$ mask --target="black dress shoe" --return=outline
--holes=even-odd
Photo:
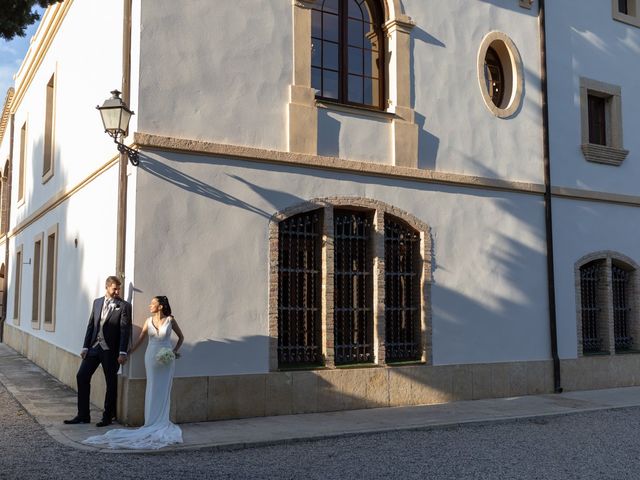
[[[100,422],[96,423],[96,426],[99,427],[104,427],[112,424],[112,420],[109,418],[103,418]]]
[[[77,416],[73,418],[68,420],[64,420],[63,424],[86,424],[91,422],[89,421],[91,421],[89,417],[84,418],[84,417]]]

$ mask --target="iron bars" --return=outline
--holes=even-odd
[[[598,288],[601,271],[601,267],[600,263],[592,262],[580,268],[581,303],[582,317],[582,344],[584,353],[594,353],[602,351],[603,345],[603,340],[599,331],[599,320],[601,307],[600,305]]]
[[[336,365],[343,364],[365,363],[373,361],[373,319],[372,305],[373,301],[372,254],[371,250],[372,214],[363,211],[334,210],[334,276],[335,280],[334,297],[334,344]]]
[[[278,306],[278,358],[279,366],[284,367],[312,365],[318,365],[322,363],[320,308],[321,276],[321,210],[301,214],[282,221],[279,225]]]
[[[420,274],[421,266],[419,233],[402,222],[391,217],[385,217],[385,353],[387,362],[419,360],[421,356],[420,341]]]
[[[629,277],[630,273],[616,265],[612,265],[612,283],[614,326],[614,339],[616,352],[630,350],[633,346],[633,339],[630,333],[629,319],[631,310],[628,306],[628,293]]]

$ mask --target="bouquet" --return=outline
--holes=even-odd
[[[155,357],[157,362],[163,365],[167,365],[174,361],[176,357],[173,351],[169,348],[163,346],[158,352]]]

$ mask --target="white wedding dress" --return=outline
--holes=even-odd
[[[103,435],[89,437],[82,443],[94,445],[106,445],[110,448],[119,449],[158,449],[173,444],[183,443],[182,432],[179,426],[172,423],[169,418],[170,410],[170,399],[172,383],[175,367],[175,359],[168,364],[161,364],[155,357],[161,348],[172,348],[170,339],[172,331],[171,324],[173,318],[169,315],[158,331],[154,326],[151,318],[146,319],[149,342],[145,353],[145,366],[147,377],[145,400],[145,421],[144,426],[137,429],[116,429],[109,431]]]

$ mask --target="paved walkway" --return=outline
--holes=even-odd
[[[222,421],[182,424],[184,445],[164,448],[159,451],[206,448],[233,449],[376,432],[434,428],[467,424],[480,424],[591,411],[640,406],[640,387],[623,388],[457,402],[437,405],[385,408],[336,412],[267,417]],[[83,439],[107,430],[90,425],[64,425],[62,421],[73,416],[76,408],[76,393],[27,359],[0,342],[0,381],[25,409],[57,441],[77,449],[122,453],[136,452],[131,450],[112,450],[86,446],[80,443]],[[101,411],[94,407],[91,418],[100,419]]]

